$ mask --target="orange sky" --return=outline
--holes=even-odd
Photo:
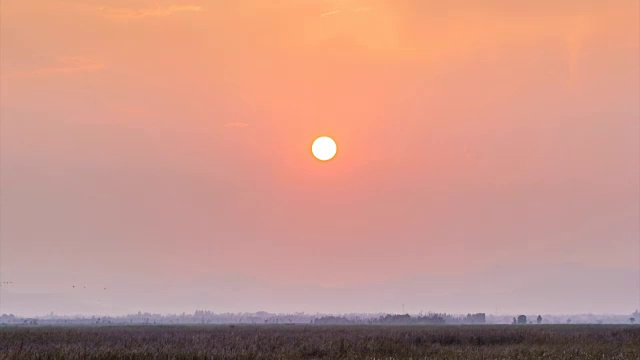
[[[218,310],[394,311],[404,301],[408,310],[469,311],[509,310],[623,312],[638,308],[638,240],[640,236],[640,6],[637,0],[446,1],[391,0],[167,1],[117,0],[8,0],[1,3],[0,277],[15,284],[0,289],[0,312],[63,312],[190,311],[197,307]],[[335,159],[322,164],[309,154],[314,137],[332,135],[340,149]],[[547,298],[564,288],[562,297],[531,302],[512,293],[530,280]],[[72,282],[112,287],[114,293],[72,293]],[[565,273],[562,282],[545,287],[544,273],[556,268]],[[584,295],[604,288],[609,295],[578,305]],[[424,289],[437,288],[439,298]]]

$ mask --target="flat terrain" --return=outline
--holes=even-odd
[[[33,327],[0,327],[0,359],[102,359],[115,358],[138,359],[395,359],[640,359],[640,326],[579,325],[465,326],[327,326],[310,325],[249,326],[218,325],[214,326],[173,326]]]

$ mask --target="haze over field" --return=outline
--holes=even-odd
[[[400,0],[162,0],[7,0],[0,7],[0,314],[122,314],[140,311],[181,313],[203,308],[218,311],[399,312],[403,303],[407,311],[531,313],[632,313],[640,304],[640,4],[637,0],[444,1]],[[314,138],[330,135],[339,146],[336,157],[320,163],[310,152]]]

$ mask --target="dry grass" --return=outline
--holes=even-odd
[[[137,359],[640,359],[640,327],[595,325],[489,326],[319,326],[303,325],[285,326],[156,326],[52,327],[12,327],[0,328],[0,359],[109,359],[114,358]]]

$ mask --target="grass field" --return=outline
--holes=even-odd
[[[640,326],[587,325],[473,326],[314,326],[310,325],[250,326],[219,325],[215,326],[135,326],[73,327],[0,327],[0,359],[104,359],[115,358],[138,359],[396,359],[640,359]]]

